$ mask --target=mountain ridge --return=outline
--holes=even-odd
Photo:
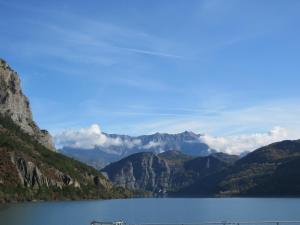
[[[116,186],[120,186],[135,190],[142,190],[150,192],[157,196],[168,192],[174,192],[185,186],[192,184],[195,180],[221,170],[230,165],[226,160],[222,160],[214,154],[207,156],[198,157],[185,155],[185,154],[179,151],[166,151],[166,152],[158,154],[151,152],[142,152],[133,154],[118,161],[110,164],[101,170]]]
[[[299,195],[300,191],[300,180],[298,175],[300,170],[298,165],[300,154],[300,140],[284,140],[286,141],[277,142],[260,148],[250,153],[244,157],[236,161],[232,166],[213,175],[198,180],[193,184],[178,191],[177,195],[190,196],[217,195],[222,196],[292,196]],[[284,180],[288,182],[280,182]]]
[[[149,159],[149,154],[153,157],[159,158],[162,165],[166,168],[163,174],[160,173],[159,166],[150,169],[157,172],[155,180],[164,181],[163,185],[159,183],[156,184],[161,188],[153,188],[146,185],[138,187],[145,191],[151,192],[155,195],[159,195],[164,194],[175,197],[190,196],[275,196],[300,196],[300,140],[287,140],[278,142],[259,148],[243,157],[235,156],[222,153],[213,153],[207,156],[194,157],[185,155],[179,151],[168,151],[160,154],[150,153],[136,153],[105,167],[102,171],[106,172],[108,177],[114,184],[131,189],[136,189],[134,185],[128,187],[126,183],[118,182],[125,177],[131,177],[131,182],[140,182],[147,183],[148,176],[140,177],[135,175],[136,171],[143,173],[149,169],[147,164],[143,164],[142,162]],[[131,165],[129,170],[126,169],[129,164]]]
[[[184,153],[188,155],[195,156],[206,156],[216,151],[212,149],[206,144],[200,141],[200,134],[196,134],[192,132],[186,131],[178,134],[158,133],[159,132],[149,135],[133,136],[102,133],[110,138],[118,139],[120,143],[125,143],[115,146],[97,146],[92,149],[84,149],[68,147],[65,147],[59,150],[62,153],[68,156],[76,158],[76,159],[94,167],[100,169],[112,162],[117,161],[132,154],[140,152],[147,152],[159,153],[174,150],[182,151]],[[131,145],[127,143],[135,143]]]

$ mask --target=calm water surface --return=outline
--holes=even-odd
[[[60,202],[38,203],[6,204],[0,205],[0,225],[87,225],[93,220],[115,221],[121,219],[129,223],[192,223],[212,221],[244,221],[248,220],[252,221],[285,220],[300,220],[300,199],[286,198],[223,198],[195,198],[179,199],[158,198],[156,199],[140,199],[118,200],[96,201]]]

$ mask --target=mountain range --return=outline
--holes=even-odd
[[[115,185],[129,188],[134,190],[139,189],[145,190],[154,195],[183,196],[290,196],[300,195],[300,140],[292,141],[287,140],[269,145],[258,149],[241,158],[238,156],[229,155],[222,153],[213,153],[208,156],[202,156],[198,157],[188,156],[178,151],[170,151],[158,154],[150,153],[137,153],[107,166],[102,170]]]
[[[136,153],[118,161],[110,164],[101,170],[116,186],[125,187],[132,190],[143,190],[155,195],[177,192],[183,188],[192,185],[195,181],[230,167],[233,163],[239,159],[238,156],[223,154],[225,153],[214,153],[207,156],[190,156],[185,154],[180,151],[168,151],[158,154],[151,152]]]
[[[167,151],[176,150],[180,151],[185,154],[193,156],[206,156],[216,151],[212,149],[200,139],[201,135],[186,131],[178,134],[157,133],[150,135],[144,135],[135,137],[124,135],[110,134],[102,133],[108,138],[114,140],[118,140],[118,145],[114,145],[96,146],[91,149],[87,149],[71,147],[66,146],[59,150],[62,153],[94,167],[100,169],[112,162],[114,162],[132,154],[142,152],[151,152],[157,154]]]

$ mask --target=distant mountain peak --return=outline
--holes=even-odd
[[[104,134],[108,137],[113,139],[118,140],[119,145],[113,145],[99,146],[95,147],[95,151],[87,151],[83,149],[81,152],[79,148],[70,147],[66,146],[60,151],[69,156],[74,157],[79,160],[93,166],[97,165],[96,169],[97,167],[99,170],[102,166],[120,159],[134,153],[149,151],[157,154],[168,151],[172,150],[176,150],[181,152],[184,154],[192,156],[206,156],[214,152],[207,144],[203,143],[200,139],[200,135],[194,133],[190,131],[184,131],[184,132],[176,134],[161,133],[157,132],[153,134],[148,135],[134,136],[111,134]]]
[[[197,135],[197,134],[191,131],[187,131],[187,130],[181,133],[184,133],[182,134],[193,135]]]

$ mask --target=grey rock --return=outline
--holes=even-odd
[[[18,74],[13,70],[10,67],[4,60],[0,59],[0,112],[2,115],[6,115],[10,117],[16,124],[20,126],[22,130],[32,136],[38,141],[49,149],[54,150],[54,147],[51,135],[45,130],[40,130],[39,128],[33,120],[32,114],[29,101],[26,96],[22,93],[20,81]]]
[[[155,193],[163,192],[167,189],[169,185],[170,175],[170,169],[165,160],[159,158],[156,154],[149,152],[145,153],[140,153],[132,155],[118,162],[111,164],[104,168],[104,170],[110,179],[116,186],[120,186],[128,188],[134,190],[144,190],[149,191]]]
[[[58,170],[55,170],[55,176],[50,178],[41,171],[36,164],[19,156],[16,156],[12,154],[11,156],[11,160],[16,167],[19,176],[20,182],[24,187],[29,188],[38,189],[44,186],[45,187],[57,187],[61,189],[65,186],[71,186],[71,185],[77,188],[80,188],[80,185],[78,181],[74,179],[70,176],[66,174],[64,174]]]

